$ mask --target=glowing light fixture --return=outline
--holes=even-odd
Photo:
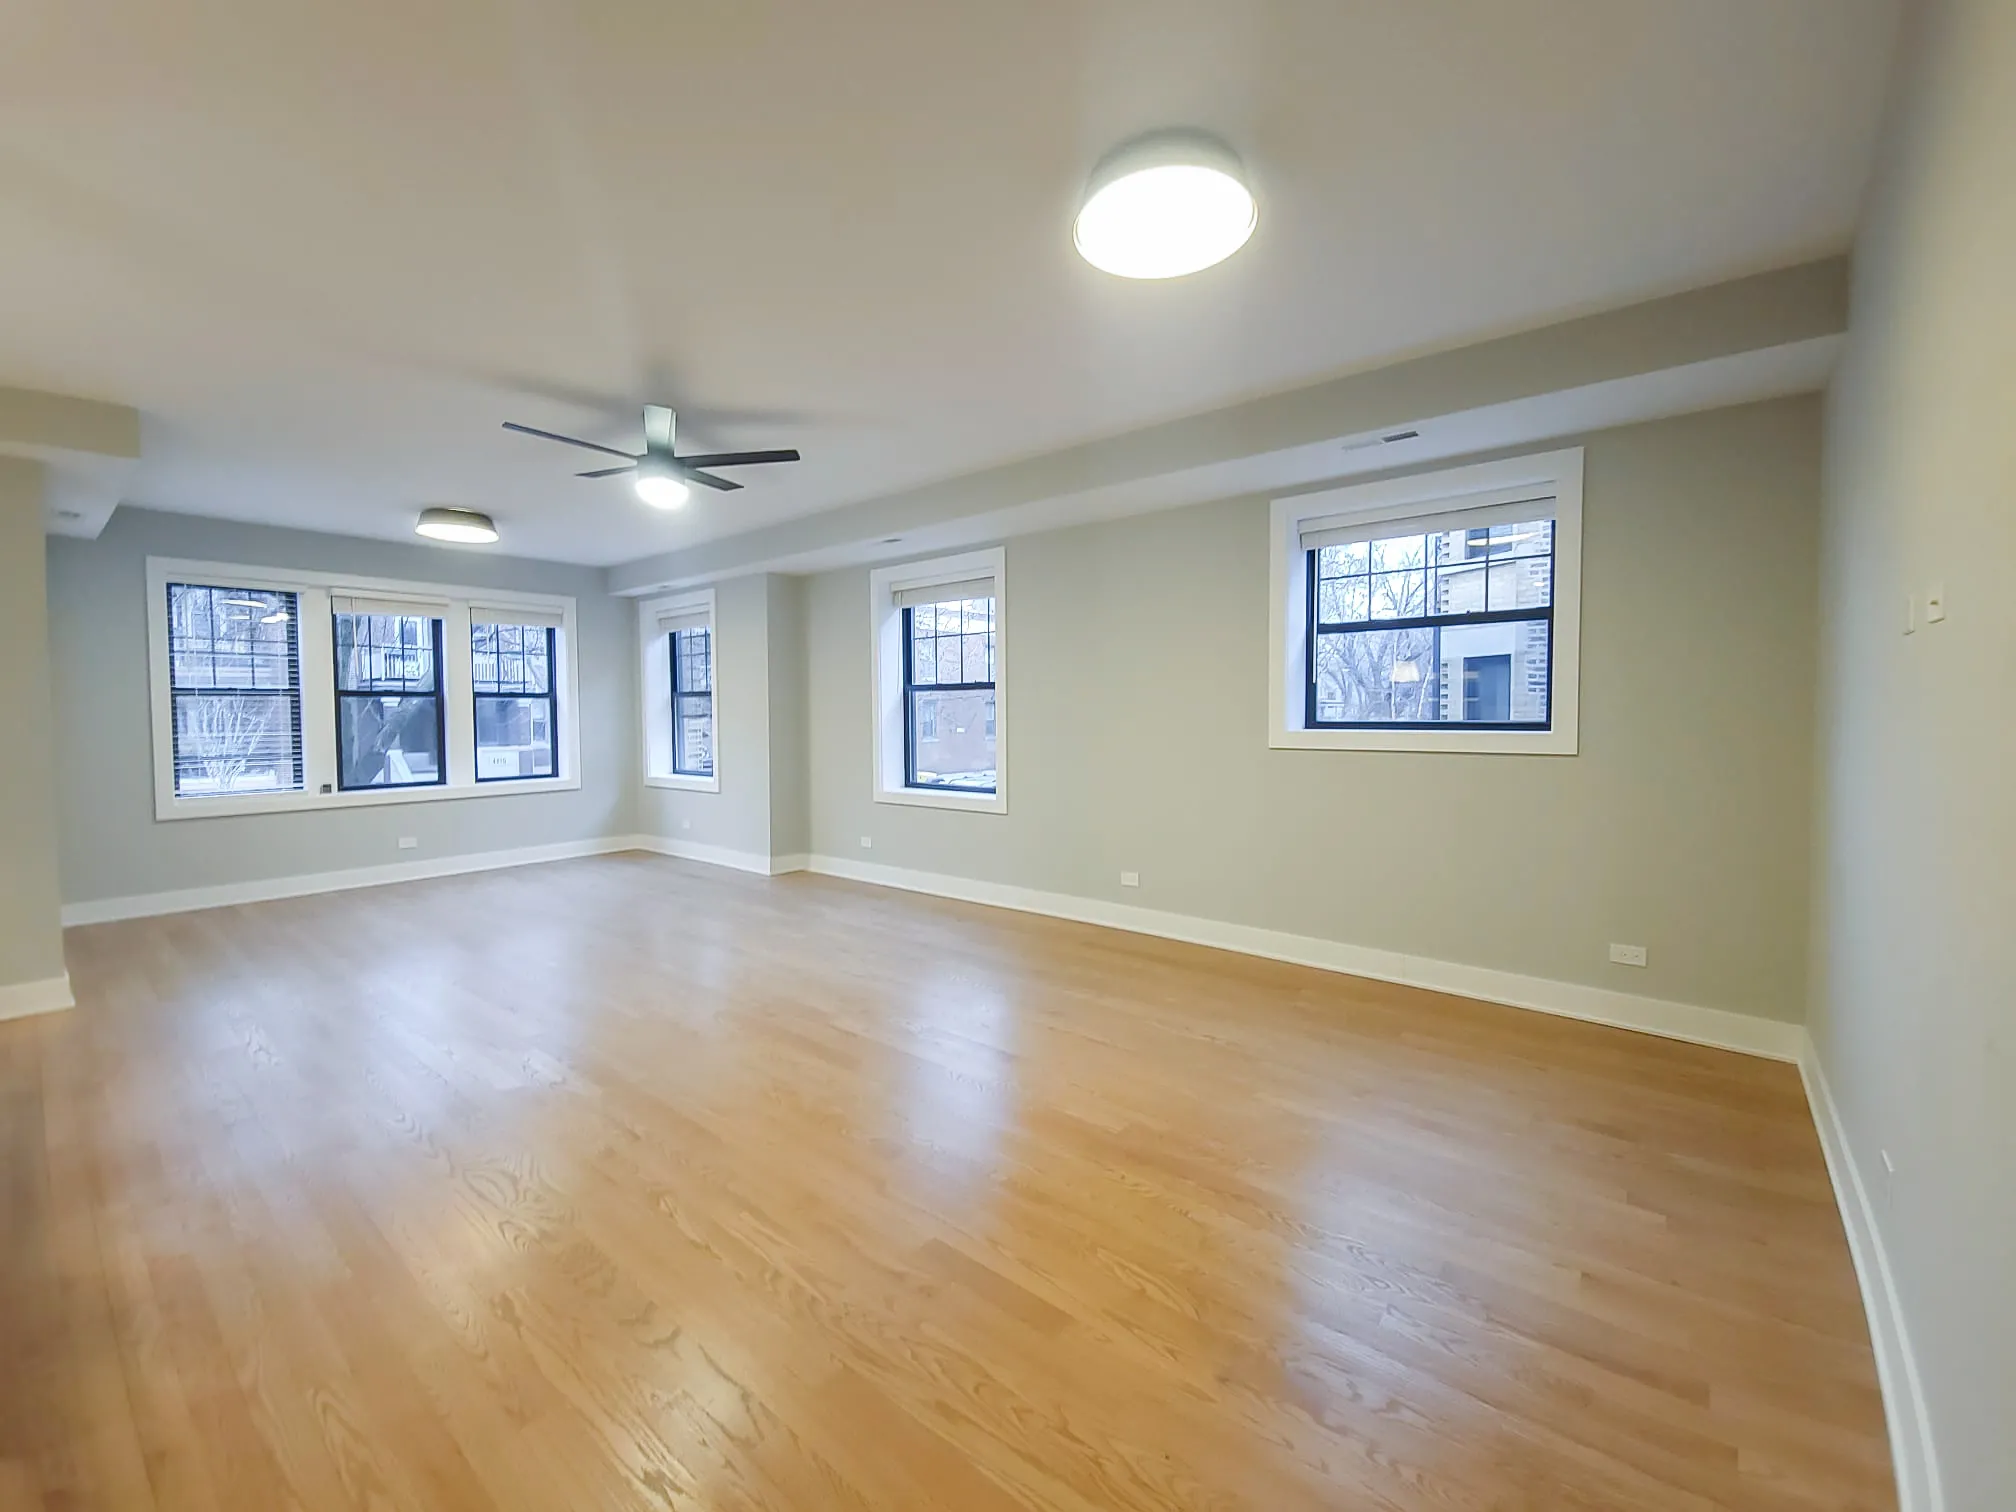
[[[662,458],[648,455],[639,461],[635,486],[638,497],[647,504],[660,509],[672,509],[683,505],[689,497],[689,487]]]
[[[1077,249],[1087,261],[1107,272],[1134,279],[1164,279],[1187,275],[1225,260],[1246,243],[1257,225],[1257,209],[1238,157],[1227,145],[1199,131],[1175,130],[1150,134],[1121,146],[1101,162],[1092,175],[1073,230]]]
[[[415,526],[416,533],[434,540],[470,544],[488,544],[498,540],[498,534],[492,518],[478,511],[451,507],[431,507],[422,511]]]
[[[1411,660],[1404,660],[1395,663],[1391,675],[1391,681],[1395,683],[1412,683],[1421,681],[1421,670],[1418,662]]]

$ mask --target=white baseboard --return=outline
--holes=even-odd
[[[482,852],[391,864],[72,903],[62,907],[62,925],[68,927],[220,907],[394,883],[428,879],[645,848],[642,836],[618,836]]]
[[[1944,1512],[1945,1504],[1930,1427],[1929,1414],[1893,1274],[1871,1200],[1810,1035],[1804,1038],[1799,1065],[1840,1209],[1867,1316],[1889,1430],[1901,1512]]]
[[[69,978],[66,973],[56,977],[0,986],[0,1022],[69,1009],[75,1005]]]
[[[807,870],[809,858],[802,854],[778,856],[658,836],[633,836],[633,848],[671,857],[727,867],[746,872],[768,876]]]
[[[814,854],[808,868],[815,873],[1109,927],[1519,1007],[1785,1061],[1797,1061],[1804,1036],[1800,1026],[1732,1012],[1266,929],[1094,899]]]

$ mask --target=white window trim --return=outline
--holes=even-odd
[[[667,595],[640,602],[639,609],[643,783],[648,788],[718,793],[723,763],[720,640],[714,589],[706,588]],[[673,739],[671,700],[670,633],[658,630],[658,619],[665,614],[702,612],[706,619],[713,661],[713,775],[704,777],[673,772]]]
[[[503,798],[581,788],[577,613],[573,597],[237,564],[149,557],[145,566],[156,820],[223,819],[253,814],[455,800]],[[182,798],[174,791],[173,717],[165,591],[171,582],[291,592],[299,595],[298,646],[301,669],[303,791]],[[416,788],[340,790],[336,785],[335,691],[329,602],[333,593],[392,597],[441,604],[443,647],[443,713],[448,771],[446,784]],[[556,733],[562,776],[479,783],[475,779],[473,662],[469,634],[471,607],[492,610],[520,607],[561,616],[560,654],[555,672],[560,728]]]
[[[1579,751],[1579,662],[1583,471],[1583,449],[1570,449],[1425,473],[1273,500],[1271,512],[1269,641],[1270,651],[1269,747],[1281,749],[1573,755]],[[1473,507],[1479,496],[1543,486],[1555,499],[1554,641],[1552,659],[1551,728],[1545,731],[1387,730],[1306,729],[1303,692],[1307,674],[1307,561],[1300,542],[1304,522],[1343,516],[1365,524]]]
[[[872,796],[876,802],[974,813],[1005,814],[1008,809],[1009,722],[1008,702],[1008,605],[1004,548],[993,548],[877,569],[870,572],[871,700],[873,736]],[[987,794],[929,791],[905,786],[902,636],[902,612],[894,599],[903,590],[960,582],[983,577],[993,579],[995,603],[996,792]]]

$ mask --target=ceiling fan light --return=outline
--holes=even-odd
[[[1081,256],[1101,270],[1132,279],[1166,279],[1197,272],[1229,257],[1249,240],[1257,224],[1257,208],[1236,153],[1213,137],[1192,130],[1155,133],[1123,145],[1095,168],[1074,226],[1074,241]]]
[[[662,466],[654,468],[647,463],[639,466],[635,487],[637,495],[646,504],[659,509],[672,509],[684,505],[691,491],[686,484]]]
[[[415,525],[415,533],[433,540],[465,544],[489,544],[498,540],[498,531],[489,515],[473,510],[449,507],[431,507],[422,511]]]

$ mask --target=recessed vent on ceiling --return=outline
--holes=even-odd
[[[1373,434],[1350,439],[1341,443],[1341,449],[1345,451],[1361,450],[1419,438],[1420,432],[1416,429],[1411,428],[1390,432]]]

